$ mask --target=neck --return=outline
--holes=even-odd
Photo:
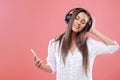
[[[76,34],[78,33],[73,32],[72,34],[72,38],[71,43],[73,43],[71,44],[76,43]]]

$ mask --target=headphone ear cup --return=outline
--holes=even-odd
[[[91,17],[90,16],[90,20],[88,24],[87,31],[87,32],[91,29],[93,21]]]
[[[87,24],[85,26],[84,30],[88,32],[89,32],[89,31],[91,27],[91,25],[89,25],[88,21]]]
[[[88,24],[87,31],[88,33],[91,28],[90,24],[89,26]]]
[[[68,24],[72,15],[73,14],[67,14],[65,18],[66,23]]]

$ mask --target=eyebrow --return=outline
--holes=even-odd
[[[84,19],[81,20],[85,20],[83,21],[88,22]],[[76,16],[79,18],[80,18],[80,16]]]

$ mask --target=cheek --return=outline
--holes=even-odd
[[[82,31],[85,27],[85,25],[81,25],[81,28],[78,30]]]
[[[75,19],[73,22],[75,24],[79,23],[77,22],[79,21]]]
[[[85,26],[86,25],[81,25],[82,30]]]
[[[85,27],[86,25],[87,24],[82,24],[82,27]]]

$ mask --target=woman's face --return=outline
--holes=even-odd
[[[76,17],[73,22],[72,27],[72,31],[74,32],[78,32],[82,31],[82,30],[85,26],[88,20],[88,18],[87,14],[83,13],[85,12],[80,12]]]

